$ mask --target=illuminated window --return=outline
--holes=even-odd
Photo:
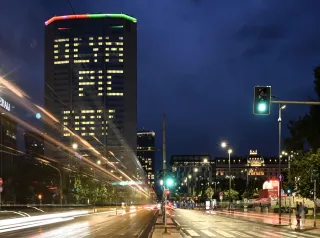
[[[120,40],[123,40],[123,37],[119,37]]]
[[[68,122],[64,122],[63,125],[68,125]]]
[[[97,62],[97,59],[94,59],[94,62]]]
[[[88,63],[91,61],[89,60],[74,60],[74,63]]]
[[[107,70],[107,73],[123,73],[123,70]]]
[[[114,113],[116,111],[114,109],[110,109],[108,110],[110,113]]]
[[[112,76],[107,76],[107,79],[112,79]]]
[[[109,39],[108,35],[106,38],[105,36],[105,39]]]
[[[79,125],[79,122],[75,122],[75,125]]]
[[[123,59],[119,59],[119,62],[123,62]]]
[[[119,48],[119,51],[123,51],[123,48]]]
[[[123,96],[123,93],[107,93],[108,96]]]
[[[99,42],[98,45],[103,45],[103,43],[101,42]]]
[[[70,133],[64,133],[65,138],[66,137],[70,136]]]
[[[54,45],[54,48],[58,48],[59,47],[56,43],[56,45]]]
[[[116,45],[123,45],[123,42],[116,42]]]
[[[107,45],[111,45],[113,43],[109,42],[104,43]]]
[[[93,48],[93,51],[98,51],[100,49],[98,48]]]
[[[113,83],[111,81],[107,81],[107,84],[110,85]]]
[[[81,119],[85,119],[87,117],[85,116],[81,116]]]
[[[65,44],[65,47],[69,47],[69,44]]]
[[[59,57],[58,56],[54,56],[54,59],[58,59]]]
[[[100,110],[97,110],[97,113],[102,113],[102,112],[101,108]]]
[[[111,119],[115,117],[113,115],[109,115],[109,119]]]
[[[90,76],[90,79],[95,79],[95,76]]]
[[[96,117],[94,116],[90,116],[91,119],[94,119]]]
[[[91,133],[93,132],[89,133],[89,136],[94,136],[95,134],[96,133]]]
[[[105,48],[105,51],[109,51],[109,48]]]
[[[123,54],[121,53],[119,53],[119,57],[123,57]]]
[[[96,83],[94,82],[79,82],[79,85],[93,85]]]
[[[99,79],[102,79],[104,77],[102,76],[98,76]]]
[[[99,86],[100,85],[104,83],[101,81],[98,82]]]
[[[74,41],[78,41],[78,38],[74,38]]]
[[[106,53],[105,56],[109,56],[109,53]]]
[[[103,93],[99,93],[96,95],[100,96],[103,96]]]
[[[117,51],[117,48],[111,48],[111,51]]]
[[[109,62],[109,59],[105,59],[105,62]]]
[[[64,116],[63,119],[68,119],[68,117],[66,116]]]
[[[81,113],[94,113],[94,110],[81,110]]]
[[[89,70],[85,71],[79,71],[79,74],[93,74],[96,72],[93,70],[89,71]]]
[[[75,127],[75,130],[79,130],[79,127]]]
[[[77,58],[78,56],[78,54],[76,54],[75,53],[74,58]]]
[[[66,55],[63,57],[68,58],[69,58],[69,55]]]
[[[79,88],[79,91],[83,91],[83,88]]]
[[[94,57],[97,57],[98,54],[94,54]]]
[[[100,35],[100,37],[98,37],[98,40],[102,40],[103,39]]]
[[[66,61],[55,61],[54,64],[68,64],[69,62],[69,60],[64,60]]]
[[[84,95],[83,93],[79,93],[80,98],[81,96],[85,96]]]
[[[107,87],[108,92],[109,91],[112,90],[112,87]]]
[[[89,45],[92,46],[95,44],[92,42],[90,42]]]
[[[89,40],[94,40],[94,38],[93,37],[89,37]]]
[[[86,136],[88,134],[86,133],[81,133],[81,136]]]
[[[67,42],[70,40],[67,38],[63,38],[65,39],[55,39],[54,42]]]
[[[79,46],[79,43],[74,43],[74,46]]]
[[[59,53],[59,50],[54,50],[54,53]]]
[[[98,90],[103,90],[103,87],[98,87]]]
[[[74,52],[78,52],[78,49],[74,48],[76,49],[73,49]]]
[[[63,114],[70,114],[70,111],[63,111]]]
[[[66,49],[65,52],[69,52],[69,49]]]

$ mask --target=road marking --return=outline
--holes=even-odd
[[[190,236],[201,236],[199,234],[194,231],[190,229],[189,230],[185,230],[189,233]]]
[[[315,238],[319,236],[309,235],[311,234],[306,234],[299,232],[290,232],[301,236],[313,238]]]
[[[230,232],[235,234],[241,237],[252,237],[252,236],[242,233],[238,231],[230,231]]]
[[[216,235],[207,230],[201,230],[201,232],[202,232],[208,236],[211,237],[216,237]]]
[[[275,234],[270,232],[264,231],[262,232],[270,236],[274,237],[278,237],[279,236]],[[258,234],[256,233],[255,233],[256,235]],[[249,233],[248,231],[247,233]]]
[[[236,237],[232,235],[227,233],[228,232],[225,232],[220,230],[216,230],[214,231],[226,237]]]
[[[298,237],[296,235],[285,233],[287,232],[276,232],[277,233],[285,236],[294,237]]]

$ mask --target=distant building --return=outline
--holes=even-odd
[[[132,150],[136,150],[137,106],[137,19],[124,14],[83,14],[81,15],[55,16],[45,22],[45,108],[59,120],[63,126],[58,139],[69,147],[73,144],[73,137],[68,128],[74,131],[88,142],[100,153],[112,161],[113,157],[110,157],[108,151],[115,151],[116,156],[118,151],[123,151],[123,140],[129,145]],[[55,133],[50,128],[46,127],[46,132],[50,135]],[[48,156],[53,153],[48,150]],[[128,169],[131,165],[125,164]],[[84,149],[79,146],[79,150]],[[47,151],[47,145],[44,150]]]
[[[153,185],[154,185],[155,167],[154,169],[155,159],[155,132],[151,131],[141,131],[137,132],[137,156],[142,166],[146,173],[147,174],[148,184]]]
[[[198,195],[204,189],[210,185],[212,185],[215,180],[215,162],[213,158],[209,155],[173,155],[170,162],[172,169],[172,171],[175,176],[176,187],[180,188],[179,190],[180,196],[185,197],[192,198]]]
[[[265,180],[272,178],[276,178],[279,172],[278,173],[279,164],[279,160],[278,156],[269,157],[265,157],[258,154],[257,150],[250,150],[249,155],[245,156],[231,156],[230,166],[231,170],[231,175],[235,178],[241,178],[250,180],[251,179],[257,179],[257,178]],[[217,180],[221,180],[226,178],[229,174],[229,161],[228,157],[215,157],[216,165],[216,176]],[[281,164],[282,171],[288,168],[288,158],[283,158]]]
[[[29,131],[25,131],[24,136],[25,148],[25,152],[26,154],[31,156],[36,155],[44,155],[44,138],[40,136],[35,133]]]

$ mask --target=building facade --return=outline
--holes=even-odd
[[[231,156],[230,164],[231,172],[231,176],[234,178],[242,178],[248,180],[254,180],[258,179],[267,180],[272,178],[276,178],[279,172],[279,159],[277,156],[269,157],[265,157],[258,154],[257,150],[250,150],[249,155],[247,156]],[[229,161],[228,157],[215,157],[216,165],[216,176],[217,180],[221,180],[227,178],[229,175]],[[282,171],[288,168],[288,158],[283,158],[281,162],[281,169]]]
[[[170,163],[172,168],[172,172],[175,177],[176,186],[178,189],[178,193],[183,197],[187,197],[192,198],[198,196],[202,190],[212,185],[215,180],[215,162],[213,158],[209,155],[172,155]]]
[[[155,164],[155,132],[151,131],[140,131],[138,132],[137,133],[137,156],[141,165],[145,171],[147,175],[148,184],[152,186],[154,186],[154,182],[155,170],[154,166]]]
[[[118,151],[123,150],[123,143],[127,144],[132,150],[136,150],[137,103],[137,19],[124,14],[85,14],[81,15],[57,16],[45,21],[45,109],[54,115],[63,125],[59,135],[50,128],[46,128],[46,132],[62,137],[61,140],[66,144],[72,144],[73,139],[68,130],[72,130],[87,141],[103,155],[107,156],[107,150]]]

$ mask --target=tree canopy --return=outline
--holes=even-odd
[[[290,130],[291,137],[285,139],[285,148],[288,150],[304,150],[306,145],[314,151],[320,148],[320,105],[311,105],[309,112],[305,115],[300,117],[296,120],[290,120],[288,126],[289,132]],[[320,101],[320,65],[314,69],[314,91],[316,94],[316,99],[311,99],[314,101]]]

